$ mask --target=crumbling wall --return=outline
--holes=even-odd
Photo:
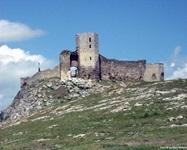
[[[94,68],[90,66],[91,67],[87,67],[81,66],[78,68],[78,74],[79,78],[81,78],[87,80],[89,79],[94,80],[100,80],[100,71],[98,67],[96,68],[97,67]]]
[[[101,79],[106,80],[123,81],[143,81],[143,78],[146,66],[146,62],[145,60],[135,61],[121,61],[113,59],[108,59],[100,55],[100,59],[101,75]]]
[[[161,63],[157,63],[159,64],[146,64],[146,69],[144,75],[144,81],[163,81],[164,79],[164,65]]]
[[[72,52],[68,50],[65,50],[61,52],[60,55],[60,76],[61,80],[64,80],[68,78],[68,75],[67,74],[70,69],[70,57]]]
[[[56,77],[60,78],[60,67],[59,65],[53,68],[54,69],[49,69],[39,72],[38,72],[31,77],[20,78],[20,81],[21,87],[25,85],[25,84],[30,85],[35,81],[47,78]]]

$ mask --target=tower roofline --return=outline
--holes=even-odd
[[[76,34],[77,35],[90,34],[95,34],[99,35],[95,32],[86,32],[82,33]]]

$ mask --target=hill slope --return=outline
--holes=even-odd
[[[162,146],[182,146],[187,147],[187,113],[187,80],[177,80],[161,82],[127,82],[129,83],[103,81],[90,84],[89,82],[76,80],[60,83],[58,78],[53,78],[45,80],[39,81],[32,87],[24,87],[19,93],[11,106],[6,113],[7,115],[7,120],[2,120],[0,132],[0,149],[87,149],[121,149],[145,145],[154,146],[155,148]],[[26,105],[28,107],[21,108]]]

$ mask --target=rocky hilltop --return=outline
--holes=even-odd
[[[31,83],[29,80],[29,84],[24,84],[21,88],[21,89],[17,94],[12,103],[7,109],[2,112],[1,116],[1,120],[6,120],[5,122],[0,125],[1,126],[5,126],[3,125],[9,124],[22,120],[27,117],[38,111],[46,108],[47,107],[52,106],[59,103],[62,103],[67,100],[78,99],[76,98],[84,97],[92,93],[99,92],[103,91],[103,87],[97,83],[94,82],[94,83],[89,80],[85,80],[73,78],[73,79],[62,81],[60,81],[60,79],[56,77],[55,77],[50,78],[37,80],[33,80],[33,78]]]
[[[59,77],[52,77],[50,78],[40,79],[35,81],[30,84],[25,84],[18,93],[10,106],[5,111],[1,113],[0,138],[0,142],[1,148],[8,149],[35,149],[36,145],[40,149],[85,149],[89,147],[89,149],[120,149],[131,146],[148,145],[153,145],[157,148],[161,146],[180,146],[187,147],[186,143],[187,139],[187,113],[187,79],[181,79],[169,81],[155,82],[118,82],[104,81],[98,82],[73,78],[68,80],[60,81]]]

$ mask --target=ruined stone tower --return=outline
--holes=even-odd
[[[154,64],[146,64],[146,69],[144,75],[144,81],[164,81],[164,65],[161,63],[158,63]]]
[[[73,78],[77,78],[97,80],[125,81],[164,81],[164,64],[160,63],[152,64],[146,64],[146,60],[130,61],[125,61],[112,59],[108,59],[103,56],[99,54],[98,41],[98,34],[93,32],[88,32],[84,33],[78,34],[76,36],[76,51],[64,50],[60,53],[60,65],[59,65],[53,69],[50,69],[42,71],[39,70],[34,76],[30,77],[22,78],[20,79],[21,83],[21,87],[25,85],[32,85],[33,81],[54,77],[60,77],[61,81]]]
[[[90,79],[99,80],[100,78],[100,74],[99,57],[98,40],[98,34],[93,32],[88,32],[84,33],[78,34],[76,36],[76,49],[79,57],[78,58],[78,65],[79,63],[78,70],[78,74],[80,78],[86,79]]]
[[[76,49],[75,51],[63,50],[60,55],[60,76],[61,80],[65,80],[70,78],[72,77],[76,77],[81,78],[86,80],[90,79],[95,80],[102,80],[123,81],[163,81],[164,79],[164,64],[160,63],[154,64],[148,64],[147,65],[146,60],[130,61],[125,61],[112,59],[108,59],[103,56],[99,54],[98,38],[98,34],[93,32],[87,32],[85,33],[77,34],[76,37]]]

